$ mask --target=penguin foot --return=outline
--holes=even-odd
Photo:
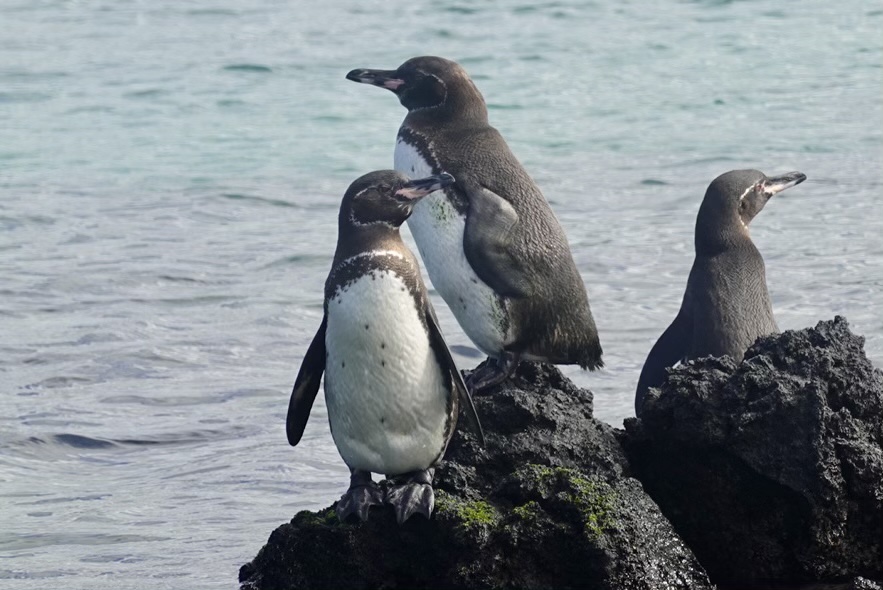
[[[508,379],[515,372],[520,360],[519,356],[510,352],[503,352],[499,360],[489,357],[489,362],[484,366],[473,371],[466,380],[465,382],[470,394],[474,395],[482,390],[496,386]]]
[[[402,524],[414,514],[421,514],[429,520],[434,506],[434,492],[432,486],[432,481],[434,469],[430,468],[424,471],[418,471],[393,478],[393,484],[387,489],[386,501],[393,506],[398,524]]]
[[[384,501],[383,490],[372,480],[369,472],[353,470],[351,476],[350,486],[338,502],[336,509],[339,520],[343,522],[352,515],[356,515],[362,522],[367,520],[370,507],[382,505]]]

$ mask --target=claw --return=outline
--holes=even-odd
[[[384,500],[383,490],[371,478],[370,473],[353,469],[349,488],[338,501],[336,509],[339,520],[343,522],[350,516],[354,514],[363,522],[367,520],[370,507],[382,505]]]

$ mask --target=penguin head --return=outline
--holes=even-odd
[[[772,196],[805,180],[806,176],[799,172],[792,172],[776,177],[768,177],[758,170],[735,170],[720,175],[709,185],[697,216],[696,233],[696,243],[697,251],[719,251],[737,240],[749,237],[748,226],[752,219],[761,211]]]
[[[432,192],[451,185],[455,182],[453,176],[443,173],[416,180],[410,180],[402,174],[392,170],[370,172],[355,180],[346,191],[340,208],[340,225],[360,227],[380,224],[397,229],[410,215],[415,204],[422,198]]]
[[[457,62],[434,56],[423,56],[409,59],[395,70],[356,69],[349,72],[345,78],[353,81],[375,85],[392,91],[409,112],[450,106],[460,113],[468,113],[470,109],[478,109],[477,112],[486,114],[486,107],[482,96],[464,69]]]

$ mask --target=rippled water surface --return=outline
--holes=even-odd
[[[1,0],[0,5],[0,517],[0,588],[228,588],[274,527],[301,509],[326,506],[346,488],[346,472],[330,438],[321,398],[300,447],[287,446],[283,423],[291,382],[321,317],[322,285],[335,245],[338,202],[349,182],[368,170],[391,167],[394,136],[405,111],[389,93],[347,82],[343,74],[355,67],[393,68],[412,55],[439,54],[464,63],[490,104],[491,119],[543,189],[568,233],[600,329],[607,367],[598,373],[565,372],[595,392],[596,415],[616,425],[631,414],[633,388],[647,350],[676,313],[692,259],[692,225],[705,188],[713,177],[731,168],[756,167],[772,174],[800,169],[811,179],[773,200],[751,227],[765,260],[776,314],[782,329],[801,328],[840,313],[848,317],[876,364],[883,362],[883,267],[881,55],[883,14],[879,3],[861,1],[525,2],[377,2]],[[433,296],[444,328],[464,368],[479,361],[442,301]]]

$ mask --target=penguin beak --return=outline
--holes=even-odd
[[[454,176],[444,172],[443,173],[416,180],[411,180],[395,192],[396,196],[401,197],[409,201],[415,201],[437,190],[450,186],[455,183]]]
[[[404,84],[404,80],[400,78],[396,77],[396,70],[353,69],[346,76],[347,79],[360,83],[369,84],[388,89],[394,92]]]
[[[807,178],[805,174],[795,171],[776,177],[768,177],[763,182],[763,192],[770,197],[782,191],[801,183]]]

